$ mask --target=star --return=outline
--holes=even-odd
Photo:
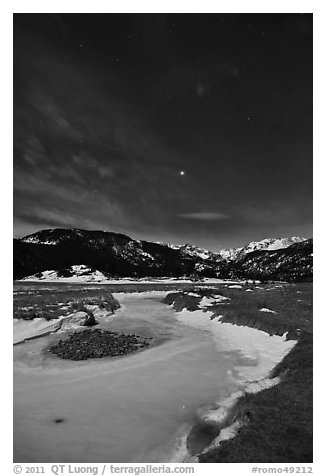
[[[184,176],[185,175],[185,171],[183,170],[182,169],[179,173],[180,176]]]

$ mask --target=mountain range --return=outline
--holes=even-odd
[[[40,231],[19,239],[14,239],[14,279],[20,279],[46,271],[55,270],[59,276],[70,276],[74,267],[84,265],[86,269],[92,270],[108,278],[125,277],[177,277],[190,276],[197,277],[244,278],[248,279],[296,281],[312,281],[312,239],[307,240],[301,237],[283,238],[270,238],[248,244],[241,248],[223,250],[215,253],[189,244],[177,245],[150,242],[142,240],[135,240],[125,235],[111,232],[56,228]]]
[[[286,248],[296,243],[306,241],[306,238],[296,236],[289,238],[267,238],[260,241],[255,242],[255,241],[248,243],[245,247],[236,248],[224,249],[220,251],[221,256],[225,258],[226,260],[231,261],[238,259],[249,253],[256,251],[264,251],[262,250],[271,251]]]

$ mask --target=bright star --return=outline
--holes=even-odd
[[[181,170],[179,173],[180,176],[184,176],[185,175],[185,171]]]

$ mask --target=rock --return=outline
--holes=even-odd
[[[95,319],[93,314],[89,311],[79,311],[72,314],[65,319],[62,325],[62,329],[77,328],[80,326],[86,326],[88,327],[97,324],[97,322]]]
[[[82,325],[88,327],[93,326],[97,324],[97,321],[96,321],[94,316],[92,312],[89,311],[87,314],[87,318],[86,316],[85,319]]]
[[[208,421],[198,421],[191,429],[187,438],[187,448],[191,455],[195,455],[200,453],[219,435],[220,431],[220,427],[216,422]]]

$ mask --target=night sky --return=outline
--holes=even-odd
[[[212,250],[243,245],[250,241],[271,237],[300,235],[308,238],[312,236],[312,14],[14,14],[14,236],[19,237],[45,228],[74,227],[124,233],[134,238],[173,243],[192,243]]]

